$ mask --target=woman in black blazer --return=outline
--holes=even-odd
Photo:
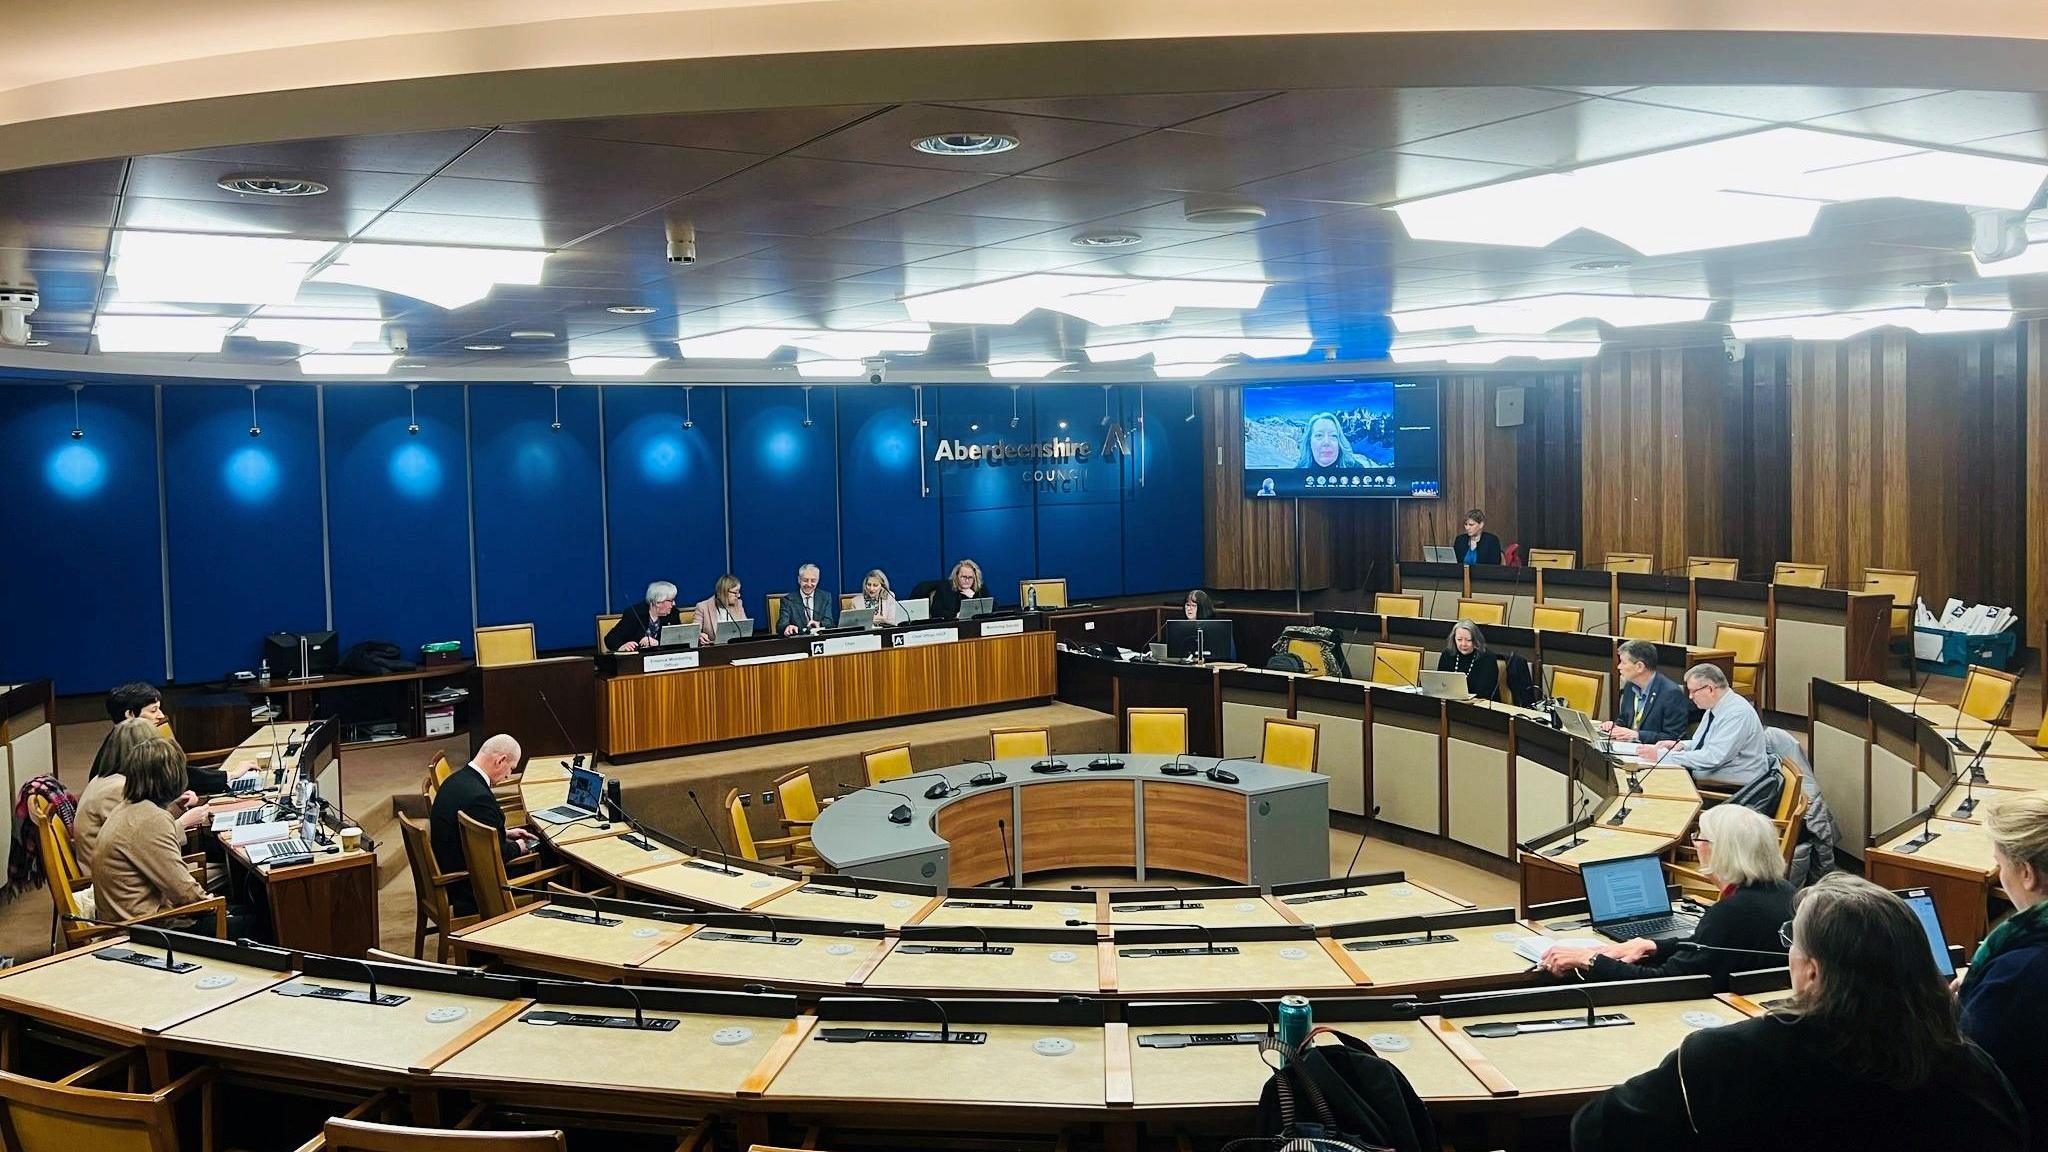
[[[1459,620],[1453,626],[1436,664],[1436,670],[1465,673],[1468,689],[1474,697],[1485,700],[1497,700],[1500,671],[1499,660],[1487,651],[1483,635],[1479,627],[1471,621]]]
[[[976,562],[964,558],[951,568],[947,585],[932,593],[929,604],[928,617],[932,621],[956,619],[965,601],[984,597],[986,593],[981,570]]]
[[[1570,1146],[1577,1152],[1680,1152],[1833,1149],[1968,1149],[1972,1152],[2016,1152],[2027,1147],[2025,1111],[1989,1056],[1959,1033],[1955,1003],[1942,984],[1916,917],[1900,898],[1858,877],[1834,872],[1803,893],[1789,931],[1790,998],[1762,1016],[1688,1032],[1656,1068],[1626,1081],[1588,1103],[1572,1121]]]
[[[653,581],[647,588],[645,601],[628,607],[605,636],[604,648],[609,652],[630,652],[642,648],[658,646],[661,628],[680,623],[679,612],[676,605],[677,587],[668,581]]]
[[[1555,976],[1581,970],[1592,980],[1645,979],[1709,973],[1717,991],[1726,991],[1729,973],[1775,966],[1769,955],[1785,952],[1778,931],[1792,917],[1796,891],[1785,879],[1786,868],[1771,820],[1752,809],[1725,803],[1704,811],[1694,837],[1704,870],[1723,884],[1721,897],[1702,917],[1689,944],[1635,939],[1594,949],[1555,947],[1545,954],[1540,966]],[[1714,952],[1711,948],[1741,950],[1737,953]]]
[[[1472,508],[1465,514],[1462,534],[1454,538],[1450,546],[1459,563],[1466,565],[1500,565],[1503,561],[1502,545],[1498,537],[1484,529],[1486,518],[1482,509]]]

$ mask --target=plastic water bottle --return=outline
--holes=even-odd
[[[1026,610],[1031,611],[1038,611],[1038,598],[1035,586],[1027,586],[1026,593]]]
[[[266,656],[261,661],[259,667],[258,676],[259,682],[268,683],[271,679],[270,667]]]

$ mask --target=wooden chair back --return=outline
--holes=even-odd
[[[1188,711],[1183,708],[1129,708],[1128,713],[1128,751],[1134,754],[1181,755],[1186,753],[1188,745]]]
[[[1507,601],[1490,597],[1462,597],[1457,602],[1458,617],[1483,627],[1501,625],[1506,623],[1508,605]]]
[[[77,947],[112,930],[87,923],[81,923],[67,918],[91,915],[94,909],[87,906],[80,894],[89,893],[89,886],[75,874],[76,862],[71,856],[68,828],[42,795],[32,795],[29,799],[29,814],[36,831],[52,905],[51,945],[54,951],[60,939],[65,948]]]
[[[868,785],[873,786],[911,774],[912,770],[910,744],[904,743],[863,752],[862,758]]]
[[[87,880],[75,854],[69,828],[50,806],[46,797],[36,793],[29,798],[29,813],[39,830],[48,825],[52,830],[51,843],[38,845],[43,848],[42,861],[46,872],[54,873],[61,870],[74,887],[85,886]]]
[[[1822,587],[1826,583],[1827,569],[1826,564],[1816,564],[1792,562],[1777,562],[1773,567],[1772,583],[1790,586],[1817,588]]]
[[[424,939],[429,930],[438,935],[436,961],[446,962],[450,949],[447,934],[477,921],[475,916],[459,916],[454,913],[449,887],[468,878],[468,872],[441,873],[432,851],[429,825],[401,813],[398,817],[404,850],[415,889],[416,909],[415,958],[424,958]]]
[[[739,855],[750,861],[760,861],[760,856],[752,832],[746,808],[740,801],[740,792],[736,789],[728,789],[723,801],[723,807],[729,823],[735,849]]]
[[[810,769],[806,766],[794,770],[778,778],[773,784],[782,813],[785,825],[809,825],[817,820],[820,810]]]
[[[1655,572],[1655,563],[1651,554],[1639,553],[1623,553],[1611,552],[1606,554],[1603,565],[1604,569],[1611,572],[1642,574],[1649,574]]]
[[[606,638],[611,630],[623,617],[623,613],[596,614],[595,621],[595,639],[597,648],[600,652],[604,652]]]
[[[2013,698],[2018,676],[1986,666],[1972,664],[1966,672],[1957,709],[1964,714],[1992,724],[2004,723]]]
[[[1727,580],[1736,580],[1739,573],[1740,563],[1739,558],[1698,556],[1688,556],[1687,561],[1687,575],[1696,578]]]
[[[531,623],[478,627],[474,633],[476,662],[479,667],[492,667],[530,662],[536,658],[534,627]]]
[[[1418,647],[1387,643],[1374,645],[1373,652],[1372,673],[1369,678],[1372,682],[1397,686],[1412,686],[1419,683],[1424,650]]]
[[[1772,820],[1779,833],[1781,854],[1788,867],[1792,864],[1806,812],[1810,803],[1802,784],[1802,774],[1794,761],[1785,757],[1778,766],[1782,779],[1781,799]]]
[[[1890,634],[1893,640],[1910,638],[1918,594],[1918,571],[1875,568],[1865,568],[1865,591],[1890,593],[1893,597]]]
[[[1027,757],[1041,759],[1050,756],[1050,733],[1047,727],[1006,727],[990,729],[991,759],[1018,758]]]
[[[1585,609],[1583,605],[1567,605],[1538,602],[1532,606],[1531,628],[1539,630],[1578,632],[1583,630]]]
[[[1621,637],[1625,639],[1641,639],[1659,643],[1674,643],[1676,639],[1678,618],[1674,615],[1656,613],[1634,612],[1626,615],[1622,620]]]
[[[1319,750],[1319,726],[1313,723],[1275,717],[1266,717],[1263,726],[1261,762],[1309,772],[1318,772]]]
[[[463,813],[458,813],[462,847],[473,896],[480,919],[490,919],[512,911],[525,902],[506,890],[510,884],[505,862],[501,834],[495,829]]]
[[[1600,716],[1600,701],[1606,686],[1606,676],[1589,670],[1560,666],[1552,666],[1547,669],[1546,684],[1546,695],[1551,698],[1562,698],[1567,706],[1592,717]]]
[[[1019,605],[1027,604],[1029,591],[1035,588],[1038,606],[1042,608],[1064,608],[1069,606],[1066,577],[1023,580],[1019,583]]]
[[[1410,594],[1381,592],[1375,595],[1374,612],[1384,616],[1396,616],[1420,618],[1423,614],[1425,605],[1424,596]]]
[[[13,1152],[179,1152],[177,1111],[184,1097],[195,1088],[202,1089],[202,1108],[211,1111],[213,1071],[205,1068],[188,1073],[155,1092],[111,1091],[84,1087],[89,1082],[121,1069],[133,1059],[133,1053],[122,1053],[51,1083],[0,1070],[0,1145]]]
[[[1710,647],[1728,650],[1734,653],[1731,670],[1731,688],[1761,711],[1765,697],[1765,659],[1768,632],[1762,627],[1719,620],[1709,641]]]
[[[467,1128],[455,1129],[416,1128],[336,1117],[327,1120],[323,1128],[323,1152],[567,1152],[566,1138],[561,1130],[507,1131],[481,1131]]]

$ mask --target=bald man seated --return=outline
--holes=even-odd
[[[467,871],[458,814],[463,814],[500,832],[504,857],[509,860],[529,851],[539,839],[530,829],[506,829],[506,818],[491,789],[510,778],[523,758],[519,742],[505,733],[488,737],[467,766],[451,774],[438,790],[430,814],[430,840],[437,868],[444,873]],[[457,916],[475,914],[476,904],[470,885],[466,879],[450,886],[451,905]]]

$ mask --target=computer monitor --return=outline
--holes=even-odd
[[[309,674],[317,676],[334,672],[338,666],[340,655],[337,632],[330,630],[301,632],[283,632],[267,635],[263,647],[264,658],[270,663],[274,675],[291,677]],[[301,667],[301,639],[305,642],[305,669]]]
[[[1587,898],[1590,918],[1594,925],[1661,914],[1670,912],[1670,900],[1660,858],[1654,854],[1588,863],[1580,867]]]
[[[1930,890],[1917,888],[1900,890],[1896,892],[1914,912],[1925,934],[1933,956],[1937,972],[1945,979],[1952,979],[1955,974],[1948,946]]]
[[[1169,658],[1190,659],[1199,653],[1204,660],[1234,661],[1234,623],[1229,619],[1211,618],[1207,619],[1171,619],[1167,621],[1165,636]]]
[[[738,639],[749,637],[754,633],[754,622],[748,618],[742,618],[738,620],[719,621],[714,642],[722,644]]]
[[[898,601],[903,610],[908,621],[925,621],[929,619],[929,611],[930,603],[929,596]]]
[[[962,601],[957,618],[962,621],[991,614],[994,610],[994,599],[990,597],[979,597]]]

